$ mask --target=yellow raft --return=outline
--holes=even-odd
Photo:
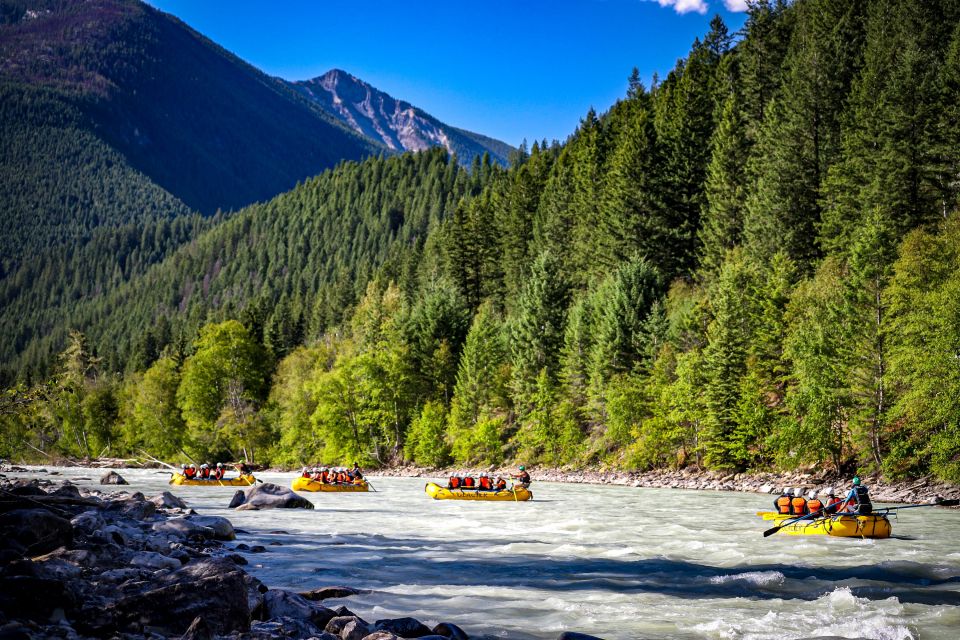
[[[878,514],[863,515],[845,514],[834,514],[826,516],[801,520],[780,529],[778,533],[789,535],[825,535],[835,537],[872,538],[878,539],[891,537],[892,526],[886,515]],[[779,526],[799,516],[783,515],[773,512],[758,512],[757,515]]]
[[[318,480],[301,477],[297,477],[293,481],[291,486],[294,491],[317,492],[369,492],[369,485],[365,480],[359,483],[343,484],[338,484],[324,483]]]
[[[516,487],[512,490],[494,491],[482,491],[474,489],[460,490],[451,490],[431,482],[426,484],[425,491],[432,498],[438,500],[478,500],[501,501],[525,501],[530,500],[534,497],[528,489],[521,487]]]
[[[251,474],[246,474],[233,478],[217,480],[212,478],[210,479],[189,479],[178,473],[173,473],[169,482],[172,485],[197,486],[248,486],[252,485],[256,482],[256,478]]]

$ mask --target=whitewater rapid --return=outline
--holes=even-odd
[[[324,605],[344,604],[367,620],[410,615],[425,622],[450,621],[464,628],[473,638],[554,639],[561,631],[574,630],[612,640],[643,638],[780,640],[830,636],[884,640],[954,640],[960,636],[960,512],[936,508],[907,510],[893,524],[894,539],[876,541],[760,534],[771,525],[754,514],[770,508],[773,497],[765,495],[606,486],[534,483],[531,503],[434,501],[425,496],[423,479],[370,477],[375,493],[307,493],[316,510],[235,511],[225,508],[237,488],[167,486],[168,473],[151,470],[119,470],[131,486],[118,488],[154,495],[169,488],[201,514],[227,516],[240,531],[234,544],[263,545],[266,553],[243,553],[251,563],[245,568],[271,587],[305,590],[338,584],[370,591]],[[101,470],[61,468],[58,475],[13,474],[22,476],[70,479],[78,484],[97,487]],[[261,479],[289,487],[293,474],[266,474]]]

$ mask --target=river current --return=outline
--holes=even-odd
[[[246,553],[249,571],[271,587],[304,590],[341,584],[370,592],[324,605],[344,604],[367,620],[410,615],[428,623],[454,621],[474,638],[551,639],[570,629],[612,640],[645,638],[774,640],[819,637],[866,638],[881,640],[956,640],[960,634],[960,512],[937,508],[904,510],[893,523],[893,539],[866,540],[776,535],[764,539],[762,531],[772,525],[756,516],[757,511],[771,509],[772,495],[587,485],[534,483],[532,502],[433,501],[423,491],[425,479],[369,477],[377,492],[304,494],[315,504],[316,510],[235,511],[225,508],[237,488],[168,486],[166,471],[120,469],[131,486],[122,488],[151,496],[169,488],[201,514],[226,516],[239,529],[237,543],[266,546],[265,553]],[[100,470],[61,468],[59,477],[99,489]],[[264,473],[261,479],[289,487],[294,474]]]

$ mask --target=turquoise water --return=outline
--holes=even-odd
[[[772,497],[764,495],[587,485],[533,484],[535,500],[527,503],[433,501],[424,494],[425,479],[370,477],[377,492],[362,494],[304,494],[316,505],[316,510],[233,511],[225,508],[237,488],[177,487],[171,489],[201,513],[227,516],[242,532],[236,542],[265,545],[267,553],[247,554],[249,570],[270,586],[301,590],[338,585],[369,589],[370,593],[326,604],[345,604],[368,620],[409,615],[427,622],[453,621],[475,637],[554,638],[563,630],[574,630],[606,638],[771,639],[824,637],[943,640],[960,638],[960,511],[940,509],[907,509],[893,524],[894,539],[876,541],[760,534],[771,525],[754,514],[770,507]],[[166,472],[120,470],[133,489],[152,495],[168,489]],[[62,475],[96,487],[100,470],[59,469]],[[262,474],[262,479],[289,487],[294,474]]]

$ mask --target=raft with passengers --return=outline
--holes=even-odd
[[[179,486],[213,486],[217,487],[228,486],[250,486],[255,483],[256,479],[249,468],[243,462],[236,465],[239,475],[232,478],[226,477],[226,467],[219,462],[214,465],[204,463],[198,467],[194,464],[187,465],[181,464],[179,473],[172,473],[168,484]]]
[[[325,467],[303,468],[300,476],[293,480],[291,487],[294,491],[317,492],[366,492],[370,490],[370,486],[364,477],[358,465],[355,462],[352,469],[338,467],[332,468]]]
[[[476,477],[466,473],[455,473],[449,477],[446,487],[430,482],[425,487],[425,492],[432,498],[438,500],[512,501],[516,502],[532,500],[533,495],[529,488],[531,478],[524,466],[519,466],[519,473],[510,476],[511,483],[501,476],[494,477],[485,472],[481,473]]]
[[[785,488],[774,502],[775,510],[758,512],[758,516],[773,522],[774,526],[762,533],[765,537],[781,532],[787,535],[823,535],[835,537],[881,539],[889,538],[893,532],[889,516],[903,509],[934,506],[955,506],[958,500],[942,501],[934,503],[875,508],[870,498],[868,489],[858,477],[853,477],[853,486],[843,499],[838,497],[831,486],[819,494],[811,489],[805,498],[803,488]]]

